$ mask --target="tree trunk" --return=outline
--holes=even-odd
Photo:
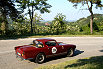
[[[34,20],[31,19],[30,23],[31,21],[31,35],[33,33],[32,22]]]
[[[29,13],[31,26],[31,34],[33,34],[33,27],[32,26],[33,22],[32,24],[33,20],[33,14],[34,10],[33,12],[33,7],[32,5],[32,9],[31,11],[29,5],[28,7]]]
[[[91,5],[89,9],[89,11],[91,14],[90,25],[90,31],[92,35],[93,33],[93,18],[94,18],[92,9],[93,5],[92,1],[90,1]]]
[[[33,20],[33,14],[34,12],[33,7],[32,5],[32,9],[31,18],[31,33],[33,33],[33,26],[32,28]]]
[[[30,19],[31,29],[31,35],[33,33],[32,22],[32,16],[31,18],[32,14],[31,16],[31,10],[29,8],[29,15]]]
[[[90,31],[92,35],[93,33],[93,15],[91,15],[90,24]]]

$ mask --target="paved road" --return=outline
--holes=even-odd
[[[37,38],[18,39],[16,40],[0,40],[0,69],[33,69],[38,67],[42,65],[52,64],[59,63],[66,61],[68,61],[74,59],[78,59],[88,57],[95,56],[99,56],[103,55],[103,37],[50,37],[57,40],[58,41],[66,43],[75,44],[77,47],[77,51],[75,52],[75,56],[73,57],[67,57],[63,56],[49,59],[44,63],[42,64],[37,64],[31,61],[25,60],[26,61],[21,61],[17,59],[16,60],[14,49],[15,46],[17,46],[31,43],[32,41],[33,40]]]

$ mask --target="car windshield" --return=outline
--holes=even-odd
[[[48,46],[56,46],[56,42],[54,41],[48,41],[44,43]]]
[[[37,48],[42,48],[43,47],[43,43],[39,41],[33,40],[33,42],[29,45],[35,46]]]
[[[66,43],[57,43],[60,45],[66,45]]]

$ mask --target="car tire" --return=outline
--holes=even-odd
[[[68,57],[72,57],[74,53],[74,52],[73,48],[69,48],[71,49],[68,49],[67,54]]]
[[[45,55],[43,53],[39,53],[36,57],[35,62],[40,64],[44,62],[45,58]]]

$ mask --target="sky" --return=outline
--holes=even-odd
[[[81,18],[85,17],[85,18],[90,15],[89,11],[87,10],[81,10],[87,8],[87,5],[82,6],[80,3],[77,8],[77,9],[73,7],[73,3],[68,2],[70,1],[64,0],[48,0],[47,3],[48,3],[52,6],[49,10],[52,12],[48,13],[41,14],[42,16],[42,18],[46,21],[50,21],[54,19],[54,18],[57,14],[58,13],[63,13],[61,14],[66,15],[66,20],[69,21],[75,21]],[[100,10],[100,8],[96,9],[94,4],[93,8],[94,6],[93,11],[93,13],[96,14],[103,14],[103,10]],[[41,13],[37,12],[38,13],[40,14]]]

